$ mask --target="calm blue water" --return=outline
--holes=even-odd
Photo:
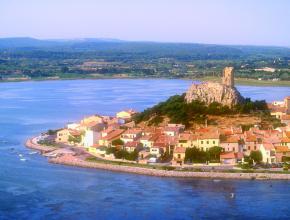
[[[113,114],[121,109],[133,107],[137,110],[141,110],[177,93],[182,93],[190,85],[190,81],[172,80],[78,80],[74,81],[58,81],[7,83],[0,83],[0,219],[159,219],[290,219],[290,187],[287,181],[273,181],[269,182],[224,180],[220,182],[213,182],[212,180],[163,178],[143,176],[105,171],[66,167],[66,166],[48,164],[45,158],[38,155],[29,155],[30,151],[23,146],[23,142],[28,138],[50,128],[58,128],[67,122],[80,119],[84,116],[95,113],[108,114]],[[282,98],[290,93],[290,87],[259,87],[239,86],[241,93],[253,99],[265,99],[269,101]],[[19,161],[19,153],[23,154],[27,161]],[[229,198],[232,191],[237,196],[233,199]]]

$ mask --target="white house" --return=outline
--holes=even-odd
[[[68,129],[77,130],[79,129],[77,128],[81,125],[78,123],[68,123],[67,126]]]
[[[105,124],[101,123],[98,124],[92,127],[87,128],[83,136],[82,142],[84,147],[90,147],[98,143],[98,142],[101,137],[101,131],[105,128]]]
[[[125,143],[134,141],[141,137],[142,133],[142,130],[137,128],[131,128],[133,129],[129,129],[122,134],[120,139]]]
[[[264,143],[260,145],[260,150],[262,154],[262,162],[265,163],[270,163],[268,164],[274,163],[276,162],[275,149],[274,145],[271,143]]]

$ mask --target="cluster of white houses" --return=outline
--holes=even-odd
[[[78,123],[69,123],[66,128],[57,132],[56,142],[71,144],[76,144],[87,149],[91,153],[104,153],[104,147],[112,147],[117,140],[121,140],[122,146],[117,146],[127,150],[128,152],[137,151],[139,154],[139,161],[145,162],[152,156],[158,158],[167,152],[173,155],[172,163],[183,163],[186,149],[192,147],[196,147],[204,151],[215,146],[223,147],[223,152],[220,156],[221,163],[226,164],[234,164],[243,160],[244,156],[248,156],[253,151],[259,150],[262,154],[262,161],[265,163],[273,163],[280,162],[284,159],[290,158],[290,97],[286,97],[284,101],[269,104],[272,114],[283,121],[287,126],[269,130],[262,130],[257,127],[253,127],[249,130],[243,132],[240,127],[223,128],[211,127],[206,127],[188,131],[182,124],[168,124],[162,127],[145,127],[136,126],[130,119],[136,112],[132,110],[124,111],[117,113],[115,117],[94,115],[83,119]]]

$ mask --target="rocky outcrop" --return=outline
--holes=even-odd
[[[188,103],[192,102],[193,100],[197,100],[207,103],[205,104],[209,104],[213,102],[217,102],[223,105],[225,105],[231,107],[239,103],[242,103],[244,99],[239,92],[235,87],[231,87],[226,85],[214,82],[204,82],[206,83],[196,84],[192,84],[191,86],[186,93],[186,94],[185,98]]]

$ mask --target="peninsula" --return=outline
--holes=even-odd
[[[270,104],[263,101],[253,101],[242,96],[234,86],[234,68],[226,67],[223,71],[222,83],[214,83],[208,82],[192,85],[185,94],[172,96],[167,100],[141,112],[137,112],[131,109],[119,112],[114,116],[108,116],[94,115],[83,118],[80,122],[70,123],[63,128],[55,130],[50,130],[36,137],[27,140],[26,146],[40,151],[52,163],[112,170],[159,176],[186,177],[231,178],[252,179],[290,179],[290,175],[288,171],[290,158],[290,97],[285,97],[284,101],[276,101]]]

